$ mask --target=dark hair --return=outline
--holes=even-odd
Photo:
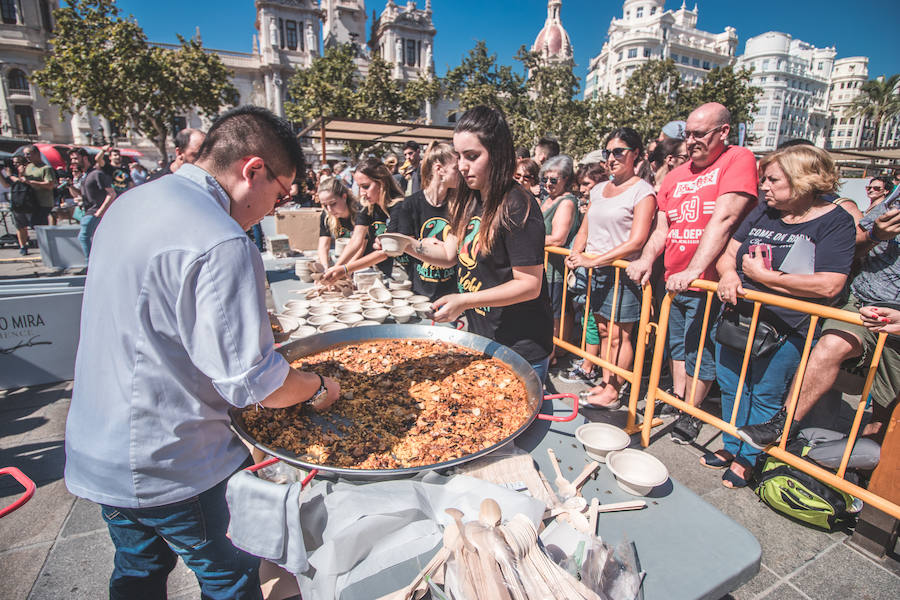
[[[403,193],[387,166],[383,164],[380,160],[374,157],[369,157],[357,166],[356,171],[377,182],[381,185],[381,195],[380,202],[384,211],[403,199]],[[370,215],[374,212],[372,205],[369,205],[365,208]]]
[[[889,194],[892,190],[894,185],[890,177],[886,176],[878,176],[871,178],[870,183],[873,181],[879,181],[883,183],[885,189]]]
[[[620,127],[611,132],[604,142],[604,146],[614,139],[618,139],[625,143],[630,148],[636,151],[637,156],[640,157],[643,152],[643,143],[641,137],[634,129],[627,127]]]
[[[250,105],[245,105],[225,112],[216,119],[201,146],[198,155],[198,160],[210,162],[217,172],[225,171],[236,161],[247,156],[258,156],[266,162],[275,175],[290,175],[304,169],[304,158],[296,138],[288,121],[261,107]]]
[[[412,140],[410,140],[405,143],[403,148],[404,150],[409,149],[411,149],[418,152],[420,149],[420,145],[416,142]]]
[[[82,157],[89,157],[87,150],[81,147],[72,147],[69,151],[69,155],[70,159],[73,154]]]
[[[608,173],[603,165],[599,163],[595,163],[591,164],[583,165],[578,169],[576,176],[577,183],[580,184],[583,179],[588,178],[595,183],[598,183],[607,178]]]
[[[190,143],[190,140],[194,133],[203,133],[200,130],[192,128],[184,128],[175,135],[174,142],[175,147],[179,150],[184,151]]]
[[[517,159],[529,159],[531,156],[530,152],[528,148],[523,146],[520,146],[516,148],[515,152]]]
[[[543,148],[547,151],[547,158],[549,158],[560,154],[560,146],[557,140],[550,138],[545,137],[540,139],[536,145],[536,147]]]
[[[807,139],[799,138],[794,138],[786,141],[777,146],[776,150],[802,145],[815,146],[815,144]]]
[[[479,242],[484,253],[490,253],[499,225],[513,226],[509,211],[509,205],[503,201],[516,183],[513,178],[516,166],[516,160],[511,132],[502,111],[482,105],[474,107],[463,114],[455,128],[455,133],[470,133],[476,136],[480,144],[488,151],[490,167],[487,189],[481,190],[471,190],[466,186],[457,194],[458,202],[454,202],[449,209],[451,229],[460,239],[468,222],[475,212],[476,198],[480,198],[482,203],[481,227],[479,233]],[[529,216],[526,210],[525,219]]]
[[[541,166],[537,164],[537,162],[530,158],[518,158],[516,166],[516,172],[520,167],[524,167],[528,174],[531,176],[533,184],[537,183],[539,179]]]

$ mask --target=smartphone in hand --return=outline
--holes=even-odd
[[[767,270],[772,270],[771,249],[771,244],[753,244],[755,245],[750,245],[748,251],[751,257],[755,258],[760,255]]]

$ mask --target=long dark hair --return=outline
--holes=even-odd
[[[359,164],[357,171],[377,182],[381,185],[380,207],[386,212],[395,204],[403,199],[403,193],[390,171],[379,159],[373,157],[369,157]],[[373,205],[369,204],[366,208],[367,212],[372,215],[374,211]]]
[[[513,225],[509,212],[509,205],[503,201],[516,183],[513,178],[516,167],[516,157],[511,132],[502,111],[485,106],[477,106],[465,112],[456,125],[455,133],[473,133],[489,154],[490,170],[487,189],[481,190],[473,190],[464,185],[449,208],[451,229],[461,240],[467,224],[475,212],[476,199],[480,198],[482,202],[482,212],[479,239],[481,250],[485,253],[490,253],[500,223],[508,227]],[[527,220],[528,210],[524,216]]]

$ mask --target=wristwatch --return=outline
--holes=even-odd
[[[311,404],[315,404],[320,400],[327,397],[328,391],[324,379],[320,374],[315,374],[319,377],[320,385],[316,392],[311,396],[307,403]]]

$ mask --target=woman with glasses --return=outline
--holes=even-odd
[[[321,181],[317,190],[319,201],[323,209],[320,220],[320,233],[317,250],[319,262],[327,268],[331,263],[329,255],[333,242],[339,239],[350,239],[353,232],[355,220],[360,209],[354,195],[340,179],[332,177]]]
[[[893,185],[891,181],[888,177],[873,177],[868,183],[865,188],[867,197],[871,203],[865,212],[867,213],[873,208],[883,202],[887,196],[893,191]]]
[[[540,172],[540,184],[547,192],[546,197],[540,202],[545,228],[545,246],[569,247],[581,223],[581,213],[577,211],[578,200],[571,190],[575,183],[575,179],[572,159],[566,155],[558,155],[545,160]],[[554,335],[559,337],[563,299],[565,259],[564,255],[551,253],[547,258],[546,276],[554,320]],[[555,357],[551,354],[551,366],[555,365]]]
[[[537,162],[529,158],[522,158],[517,160],[516,170],[512,178],[529,191],[537,198],[540,193],[540,186],[539,181],[540,167]]]
[[[454,148],[459,156],[459,170],[465,182],[449,206],[450,231],[443,241],[433,238],[420,240],[406,252],[420,260],[442,267],[457,266],[458,293],[446,295],[434,302],[435,320],[448,323],[465,313],[469,331],[494,340],[510,348],[529,362],[543,383],[552,349],[552,317],[543,266],[544,232],[540,209],[534,197],[513,180],[516,162],[511,133],[502,112],[484,105],[468,110],[458,122],[454,134]]]
[[[403,201],[403,193],[392,176],[390,171],[379,159],[369,157],[357,167],[353,177],[359,188],[360,196],[364,206],[355,216],[354,227],[349,241],[334,266],[343,270],[345,265],[357,257],[366,255],[376,250],[375,244],[377,236],[386,232],[390,214],[394,206]],[[393,268],[393,259],[386,258],[377,264],[384,275],[390,276]]]
[[[632,260],[637,257],[649,236],[656,209],[654,190],[650,184],[636,175],[635,164],[642,152],[642,142],[638,133],[630,128],[619,128],[608,137],[604,154],[609,172],[609,180],[598,184],[592,189],[590,207],[572,245],[572,252],[565,262],[571,268],[594,268],[593,278],[588,289],[593,320],[597,324],[599,344],[586,346],[587,352],[596,355],[609,344],[610,351],[607,360],[624,369],[630,370],[633,362],[632,329],[641,316],[641,290],[620,270],[618,287],[615,283],[615,268],[610,265],[617,259]],[[583,405],[596,408],[618,408],[622,378],[605,369],[602,381],[585,395]],[[594,382],[593,363],[586,360],[566,375],[568,381]],[[614,289],[616,297],[615,314],[612,309]],[[593,326],[589,317],[588,328]]]

